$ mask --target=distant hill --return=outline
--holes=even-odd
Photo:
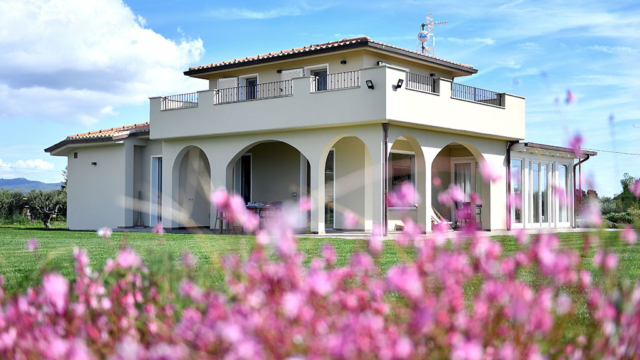
[[[26,192],[33,189],[40,190],[45,190],[60,189],[61,183],[46,183],[38,181],[34,181],[23,178],[16,178],[12,179],[0,179],[0,189],[19,190]]]

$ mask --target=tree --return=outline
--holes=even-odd
[[[43,190],[31,190],[27,195],[27,203],[29,207],[32,218],[41,220],[43,223],[46,229],[51,229],[50,224],[51,220],[55,215],[59,214],[61,210],[66,204],[66,192],[59,190],[41,191]]]
[[[633,206],[634,204],[637,209],[639,203],[639,199],[637,199],[633,193],[628,187],[635,182],[636,178],[632,177],[627,173],[625,173],[623,178],[620,182],[622,187],[622,192],[613,198],[617,200],[621,203],[623,210],[627,210]]]

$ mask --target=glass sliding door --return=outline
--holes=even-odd
[[[567,199],[568,191],[567,193],[568,186],[567,165],[559,165],[558,170],[558,183],[559,195],[558,199],[559,203],[559,222],[564,223],[568,222]]]
[[[549,224],[549,218],[548,193],[548,164],[541,164],[540,180],[541,196],[541,223]]]
[[[519,224],[523,223],[522,214],[522,206],[523,202],[522,195],[522,160],[518,159],[514,159],[511,163],[511,174],[513,201],[511,205],[512,219],[514,223]]]
[[[335,167],[335,151],[331,150],[328,155],[326,160],[325,171],[325,226],[328,230],[334,228],[334,187],[335,175],[334,171]]]
[[[471,168],[471,163],[455,163],[454,166],[454,182],[463,192],[465,196],[464,202],[468,202],[472,191]]]
[[[540,173],[539,168],[539,163],[532,163],[531,169],[532,199],[531,203],[532,213],[532,223],[536,224],[540,222],[540,207],[539,203],[540,199],[540,186],[539,177]]]

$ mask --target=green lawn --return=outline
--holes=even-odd
[[[180,254],[187,249],[199,257],[197,271],[206,274],[205,278],[214,285],[219,285],[222,281],[222,276],[217,269],[220,256],[232,252],[246,255],[254,242],[251,236],[181,234],[165,234],[161,236],[150,233],[132,233],[114,232],[110,242],[97,237],[95,232],[81,232],[64,230],[64,223],[56,223],[53,230],[48,231],[41,228],[39,224],[25,225],[0,225],[0,273],[5,277],[8,293],[39,283],[39,266],[49,269],[56,269],[66,276],[73,277],[72,249],[76,246],[87,249],[90,256],[92,266],[98,269],[102,268],[107,258],[113,258],[119,246],[126,241],[146,260],[156,257],[161,257],[170,263],[177,264]],[[301,239],[298,247],[310,257],[318,256],[321,245],[326,242],[332,243],[337,250],[339,264],[344,264],[352,252],[365,249],[367,245],[366,241],[360,240],[330,239]],[[640,246],[631,246],[620,244],[613,248],[619,254],[621,275],[627,278],[640,279]],[[392,242],[386,242],[385,250],[378,262],[385,270],[400,260],[402,256]],[[578,251],[582,248],[584,234],[576,233],[559,234],[563,245]],[[512,253],[518,249],[514,239],[506,236],[494,237],[502,243],[505,253]],[[23,246],[30,237],[36,237],[40,245],[38,252],[38,260]],[[600,246],[618,236],[617,232],[601,233],[602,240]],[[583,260],[585,266],[591,270],[592,250]],[[536,282],[535,274],[521,274],[529,282]]]

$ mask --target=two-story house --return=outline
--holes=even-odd
[[[479,226],[488,230],[512,227],[569,227],[574,225],[573,195],[576,157],[569,148],[521,142],[525,135],[525,98],[458,84],[455,79],[477,73],[473,67],[359,37],[189,68],[184,74],[208,82],[208,89],[194,93],[150,98],[150,122],[70,136],[44,151],[68,158],[68,227],[72,229],[121,228],[156,225],[160,220],[165,228],[215,227],[218,212],[208,199],[212,190],[222,187],[241,195],[249,206],[257,209],[275,207],[307,197],[313,201],[311,211],[300,216],[300,228],[319,234],[329,230],[370,230],[375,222],[393,230],[407,215],[429,231],[436,213],[456,223],[455,210],[436,201],[438,193],[454,183],[462,188],[467,202],[473,192],[479,196],[483,204],[475,210]],[[420,196],[414,207],[396,208],[387,206],[384,195],[406,182],[413,184]],[[501,182],[483,183],[478,164],[484,162],[505,172]],[[344,215],[353,214],[359,219],[354,226]],[[586,151],[585,158],[596,154]],[[514,201],[523,206],[509,206]],[[566,202],[561,194],[569,194]]]

